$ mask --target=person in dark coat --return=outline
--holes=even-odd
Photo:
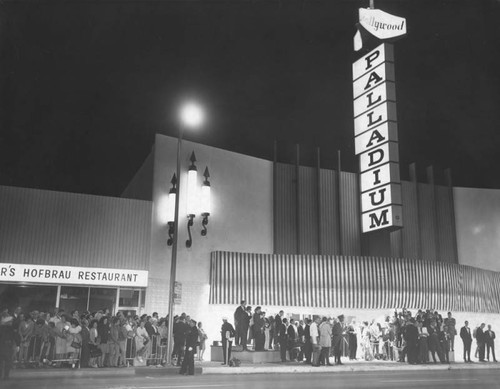
[[[182,363],[180,374],[187,375],[194,375],[194,355],[197,349],[198,343],[199,333],[197,327],[197,322],[191,319],[189,323],[189,329],[186,334],[185,343],[184,357]]]
[[[239,346],[241,344],[246,349],[246,333],[244,334],[243,324],[247,316],[246,309],[246,301],[242,300],[240,304],[236,309],[234,313],[234,323],[236,335],[235,338],[235,345]],[[245,337],[245,343],[242,342]],[[248,333],[248,327],[247,330]]]
[[[311,364],[312,348],[312,346],[310,336],[310,327],[311,321],[308,317],[304,319],[305,324],[304,331],[304,347],[305,363],[307,364]]]
[[[235,335],[235,331],[233,326],[227,321],[227,317],[222,317],[223,323],[221,327],[221,335],[223,354],[223,361],[222,365],[228,365],[231,358],[232,345],[234,340]]]
[[[286,362],[286,352],[288,345],[288,338],[287,327],[288,321],[286,318],[280,319],[281,323],[277,323],[278,329],[278,336],[280,348],[280,352],[281,360],[282,362]]]
[[[80,367],[84,368],[89,367],[90,355],[90,331],[88,327],[88,320],[84,318],[81,322],[81,327],[82,329],[80,333],[82,340],[82,344],[80,358]]]
[[[335,364],[338,365],[342,365],[341,358],[342,352],[343,330],[344,316],[340,315],[337,320],[334,324],[332,330],[332,341],[334,350]]]
[[[409,364],[417,364],[417,349],[419,334],[418,330],[416,326],[416,322],[414,318],[411,318],[408,324],[406,324],[404,332],[404,339],[406,342],[408,361]]]
[[[187,325],[185,321],[185,315],[181,315],[178,319],[173,326],[173,330],[174,346],[172,356],[177,356],[177,361],[176,365],[181,367],[181,363],[184,353],[186,339]]]
[[[471,362],[470,356],[472,340],[472,337],[470,329],[468,326],[468,321],[465,321],[465,325],[461,328],[460,332],[460,336],[463,342],[464,348],[463,347],[463,352],[464,362]]]
[[[449,363],[450,341],[450,337],[449,330],[448,326],[445,325],[442,331],[438,331],[438,337],[440,345],[443,355],[443,359],[442,363]]]
[[[19,349],[20,341],[18,334],[14,330],[13,325],[13,317],[6,312],[3,312],[0,318],[0,380],[8,380],[10,371],[12,366],[13,353]]]
[[[437,363],[436,356],[436,352],[441,363],[445,361],[443,352],[441,347],[441,343],[440,343],[438,330],[433,321],[431,324],[428,330],[429,334],[428,341],[428,348],[431,354],[434,363]]]
[[[259,305],[255,310],[253,317],[253,331],[255,342],[255,351],[264,351],[265,338],[265,334],[264,330],[265,326],[265,321],[261,314],[261,308]]]
[[[288,345],[289,357],[290,361],[295,361],[297,358],[297,354],[296,350],[297,342],[298,335],[295,326],[294,321],[291,317],[289,326],[287,327]]]
[[[485,338],[484,333],[485,323],[482,323],[477,329],[476,334],[477,348],[478,346],[479,361],[481,362],[485,362]]]

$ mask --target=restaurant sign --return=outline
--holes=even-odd
[[[0,282],[42,283],[63,285],[67,284],[82,285],[91,285],[123,287],[147,287],[148,283],[148,271],[140,270],[113,269],[105,268],[78,267],[37,265],[27,264],[18,264],[0,263]]]

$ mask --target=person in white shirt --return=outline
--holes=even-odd
[[[321,347],[319,343],[319,324],[321,320],[321,318],[320,317],[316,317],[310,326],[310,335],[312,347],[313,351],[312,366],[319,366],[319,359],[321,351]]]

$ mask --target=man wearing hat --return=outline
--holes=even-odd
[[[334,349],[335,365],[342,365],[341,360],[342,351],[343,329],[344,315],[340,315],[333,326],[332,333],[332,341]]]
[[[12,326],[13,322],[13,317],[6,312],[2,312],[0,319],[0,380],[5,380],[9,379],[9,374],[12,364],[13,350],[18,351],[20,342],[19,336],[15,332]]]
[[[221,333],[223,353],[223,361],[222,365],[227,366],[231,358],[231,353],[232,345],[234,340],[235,332],[234,328],[228,321],[228,317],[222,317],[223,323],[221,327]]]
[[[189,322],[189,329],[186,335],[185,348],[184,356],[180,370],[180,374],[187,375],[194,375],[194,355],[196,352],[198,344],[198,339],[199,335],[195,320],[191,319]]]

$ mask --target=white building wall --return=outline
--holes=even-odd
[[[185,312],[197,320],[203,321],[210,338],[218,337],[219,326],[219,316],[215,316],[208,305],[209,297],[210,255],[212,251],[221,250],[260,253],[273,253],[273,201],[272,162],[183,140],[181,156],[180,213],[176,280],[182,283],[182,303],[175,306],[175,314]],[[160,217],[161,205],[171,187],[170,182],[176,167],[177,139],[157,134],[155,144],[154,159],[153,207],[151,237],[150,277],[146,301],[146,312],[158,311],[161,317],[167,314],[170,279],[170,264],[172,248],[167,246],[167,227]],[[201,216],[196,216],[192,230],[193,244],[189,250],[185,245],[187,237],[186,196],[187,171],[192,150],[197,160],[199,186],[201,187],[205,166],[209,167],[212,197],[212,212],[209,218],[208,233],[205,237],[201,236]]]
[[[493,271],[500,271],[500,262],[499,258],[500,248],[500,190],[490,189],[464,188],[454,188],[454,195],[458,253],[459,263]]]

